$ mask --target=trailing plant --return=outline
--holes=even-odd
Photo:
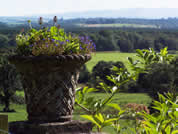
[[[40,28],[39,30],[32,28],[31,21],[28,21],[30,28],[31,29],[27,32],[22,31],[21,33],[16,36],[17,50],[17,54],[20,55],[27,55],[25,56],[31,55],[35,56],[44,55],[54,56],[64,54],[64,55],[71,54],[89,54],[94,51],[96,46],[95,45],[89,37],[84,37],[83,35],[82,37],[75,35],[70,34],[72,33],[66,34],[64,31],[64,29],[60,28],[60,25],[57,25],[57,17],[55,16],[53,20],[55,25],[49,28],[47,27],[42,27],[43,23],[43,20],[41,16],[39,20]]]

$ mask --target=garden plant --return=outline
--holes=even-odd
[[[175,92],[168,92],[163,95],[157,92],[159,99],[154,101],[152,108],[157,111],[152,114],[150,114],[148,109],[144,107],[139,110],[132,111],[128,111],[122,108],[117,104],[113,103],[113,96],[121,90],[122,85],[126,83],[131,80],[135,80],[136,81],[139,77],[140,73],[147,73],[147,66],[156,63],[168,63],[172,61],[173,57],[167,53],[167,48],[163,48],[159,54],[152,49],[146,50],[137,50],[137,55],[142,59],[139,61],[133,61],[133,59],[129,57],[128,59],[132,68],[134,72],[131,74],[125,69],[114,66],[112,70],[116,72],[117,76],[116,75],[106,76],[108,80],[115,84],[112,86],[105,83],[100,83],[100,87],[106,91],[107,97],[102,99],[98,99],[94,97],[88,97],[89,93],[98,91],[98,89],[85,87],[83,89],[77,90],[76,104],[84,110],[86,114],[80,116],[86,119],[91,121],[98,132],[102,131],[104,127],[112,126],[116,133],[120,134],[124,128],[121,127],[120,120],[125,117],[128,117],[128,115],[132,115],[130,117],[134,118],[136,124],[135,128],[130,128],[132,133],[143,134],[177,134],[178,118],[178,99],[175,95]],[[119,112],[115,115],[109,114],[104,111],[107,107],[110,107],[117,110]],[[144,64],[141,66],[137,66],[138,63]],[[139,107],[135,107],[135,109],[141,107],[137,105]]]

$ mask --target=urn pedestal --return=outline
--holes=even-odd
[[[9,61],[16,66],[17,70],[22,74],[22,82],[24,89],[25,95],[26,105],[28,116],[28,123],[20,123],[26,125],[33,124],[37,124],[63,122],[67,122],[71,123],[71,120],[74,107],[75,99],[75,90],[77,85],[77,81],[79,76],[79,70],[81,66],[91,59],[91,55],[70,55],[48,56],[20,56],[17,55],[8,57]],[[13,124],[9,126],[14,126]],[[10,131],[11,129],[13,127],[10,127]]]

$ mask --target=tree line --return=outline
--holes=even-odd
[[[157,51],[165,47],[168,47],[168,50],[174,50],[174,51],[178,50],[178,40],[177,38],[178,32],[174,31],[175,32],[168,31],[148,30],[135,30],[131,31],[127,30],[123,30],[115,29],[117,30],[112,30],[104,29],[106,30],[82,31],[77,31],[76,33],[80,34],[87,35],[96,43],[96,51],[112,51],[131,52],[135,52],[136,49],[144,49],[153,48]]]
[[[65,20],[61,18],[59,23],[64,24],[95,24],[118,24],[116,23],[123,24],[130,24],[147,25],[152,25],[157,27],[155,28],[164,29],[177,29],[178,27],[178,18],[170,18],[164,19],[166,18],[156,19],[145,19],[129,18],[105,18],[99,17],[97,18],[83,18],[67,19]],[[52,20],[51,20],[48,22],[52,24]]]
[[[131,52],[135,52],[136,49],[144,49],[153,48],[157,51],[165,47],[168,47],[168,50],[174,51],[178,51],[178,40],[177,35],[178,37],[178,31],[172,30],[166,30],[146,29],[124,29],[104,28],[75,28],[69,27],[65,30],[68,32],[71,32],[75,34],[88,36],[93,40],[96,45],[96,51],[112,51]],[[15,40],[16,34],[20,32],[22,29],[26,30],[29,28],[25,25],[13,27],[9,27],[3,23],[0,23],[0,48],[10,46],[14,46],[16,45]]]

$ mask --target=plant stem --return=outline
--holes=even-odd
[[[111,100],[109,99],[113,99],[112,98],[115,94],[116,93],[112,93],[107,99],[105,102],[105,103],[102,104],[102,106],[97,109],[94,113],[94,115],[100,110],[104,107],[104,104],[105,105]]]
[[[75,104],[76,104],[88,113],[92,115],[94,114],[90,111],[90,110],[76,102]]]

